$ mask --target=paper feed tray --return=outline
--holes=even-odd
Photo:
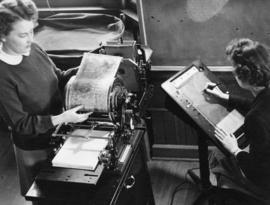
[[[57,153],[53,159],[52,162],[52,166],[56,167],[73,168],[78,169],[95,170],[97,165],[99,161],[99,155],[102,150],[107,146],[109,141],[106,137],[107,135],[108,137],[108,132],[104,131],[104,135],[102,136],[105,138],[92,138],[88,134],[89,139],[84,138],[80,137],[70,137],[66,140],[61,148]],[[74,132],[83,136],[86,133],[79,133],[81,132],[85,132],[85,130],[80,129],[82,130],[75,130]]]

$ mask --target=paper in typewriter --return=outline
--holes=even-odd
[[[66,100],[66,104],[68,109],[74,107],[78,105],[84,105],[84,111],[101,112],[109,112],[109,95],[110,89],[115,79],[116,74],[118,70],[122,57],[89,53],[85,53],[82,60],[77,74],[75,78],[69,83],[67,87]]]
[[[95,170],[96,167],[98,163],[98,158],[100,151],[104,149],[107,145],[108,143],[108,139],[96,139],[98,138],[88,139],[76,137],[69,137],[53,159],[51,164],[55,167],[73,168],[78,169]]]

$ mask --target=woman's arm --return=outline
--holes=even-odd
[[[12,128],[13,132],[19,133],[22,135],[36,135],[40,133],[44,133],[50,129],[54,127],[51,120],[51,116],[47,115],[33,115],[26,112],[17,92],[16,86],[9,82],[8,80],[0,78],[0,90],[1,96],[0,100],[1,108],[1,113],[6,120],[6,122],[10,128]]]
[[[226,102],[229,107],[237,108],[244,111],[248,111],[251,107],[251,105],[253,101],[253,99],[239,96],[233,95],[234,94],[225,93],[219,89],[219,88],[215,83],[209,82],[208,82],[205,87],[205,92],[206,92]]]
[[[17,133],[21,135],[33,137],[46,132],[51,129],[55,126],[62,123],[67,123],[72,122],[74,123],[81,122],[87,119],[90,113],[80,114],[76,112],[82,108],[82,106],[79,106],[72,109],[66,111],[60,114],[55,116],[47,115],[31,114],[25,111],[22,103],[16,91],[16,87],[11,83],[4,79],[0,79],[0,91],[1,95],[0,102],[1,107],[0,111],[6,122],[13,132]]]
[[[228,106],[230,107],[234,107],[234,108],[242,110],[247,112],[248,111],[250,110],[253,100],[254,99],[250,98],[238,96],[231,94],[230,93],[228,100]]]
[[[77,71],[78,71],[78,67],[70,68],[65,71],[62,70],[56,67],[56,66],[52,60],[48,55],[38,44],[34,44],[37,48],[38,49],[41,51],[45,58],[47,58],[49,64],[50,63],[51,65],[53,70],[56,75],[59,82],[59,87],[62,91],[66,84],[72,76],[76,75]]]
[[[236,155],[236,159],[238,160],[239,165],[246,176],[250,176],[254,173],[253,170],[257,168],[258,163],[266,163],[262,161],[269,151],[270,147],[269,146],[270,141],[269,136],[269,132],[267,128],[269,125],[265,124],[261,117],[257,114],[253,114],[253,115],[247,117],[245,121],[245,133],[250,142],[249,154],[248,152],[241,152]]]
[[[237,142],[236,138],[232,135],[230,135],[221,130],[217,128],[215,131],[215,135],[217,138],[223,145],[237,160],[239,166],[243,172],[248,178],[252,179],[256,178],[256,173],[258,173],[258,169],[262,169],[267,170],[269,169],[269,158],[270,150],[269,143],[270,145],[269,132],[267,129],[268,126],[257,116],[248,116],[248,118],[245,122],[245,133],[247,137],[250,141],[249,152],[240,149]]]
[[[78,71],[78,67],[71,68],[65,71],[60,70],[60,69],[55,66],[54,67],[54,72],[56,73],[59,83],[59,89],[62,90],[63,90],[65,86],[69,80],[72,76],[76,75],[77,71]]]

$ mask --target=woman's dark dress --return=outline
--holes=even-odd
[[[38,170],[39,161],[45,160],[50,151],[49,146],[50,134],[54,127],[51,120],[51,115],[55,115],[61,113],[63,108],[63,104],[62,95],[59,89],[67,82],[70,77],[76,73],[76,69],[71,69],[65,72],[58,70],[47,55],[37,44],[33,43],[29,56],[23,56],[22,62],[17,65],[10,65],[0,60],[0,115],[12,133],[12,137],[15,145],[15,150],[20,179],[22,194],[25,194],[32,182]]]
[[[221,157],[220,154],[215,154],[215,157],[212,157],[210,161],[210,166],[214,173],[219,173],[230,179],[240,186],[252,190],[253,186],[245,181],[245,178],[254,185],[255,192],[259,190],[257,188],[262,191],[267,195],[270,195],[270,89],[268,88],[260,92],[253,101],[250,105],[250,109],[245,117],[244,125],[245,133],[250,143],[249,153],[243,152],[238,153],[236,157],[229,160],[224,157],[225,156]],[[230,106],[247,106],[250,102],[243,99],[230,96],[229,103]],[[241,171],[242,171],[245,177],[241,177]],[[241,170],[240,172],[239,166]]]

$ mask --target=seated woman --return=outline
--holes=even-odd
[[[0,39],[1,43],[0,56],[0,116],[5,122],[12,134],[13,141],[15,145],[15,151],[18,169],[22,195],[25,195],[39,170],[41,162],[45,161],[52,150],[49,144],[50,140],[50,135],[54,129],[58,124],[71,122],[75,123],[85,121],[88,117],[90,113],[80,114],[76,112],[83,107],[79,106],[67,111],[63,112],[63,101],[60,87],[63,87],[70,77],[76,73],[77,69],[71,69],[65,72],[58,69],[43,50],[35,43],[33,43],[33,29],[37,22],[38,13],[35,4],[30,0],[3,0],[0,4]]]
[[[247,39],[237,39],[230,42],[226,49],[226,53],[234,68],[234,76],[240,87],[251,92],[255,98],[251,104],[247,100],[239,98],[238,99],[226,93],[224,93],[217,87],[210,89],[208,84],[205,92],[207,92],[222,99],[228,101],[229,105],[240,106],[244,106],[248,105],[250,108],[245,117],[244,126],[245,135],[246,135],[250,142],[249,151],[240,149],[235,136],[229,134],[218,128],[214,131],[217,138],[232,155],[233,157],[229,159],[224,157],[222,154],[215,152],[211,160],[210,165],[213,171],[220,176],[229,179],[242,189],[246,189],[255,193],[262,194],[261,189],[266,195],[270,195],[270,90],[269,86],[270,74],[270,61],[268,48],[264,45],[258,42]]]

